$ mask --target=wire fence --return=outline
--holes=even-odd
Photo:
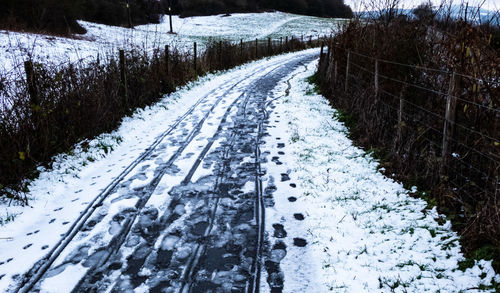
[[[400,63],[371,56],[337,46],[330,40],[328,44],[328,51],[321,61],[319,67],[332,76],[328,81],[335,92],[349,93],[354,91],[368,95],[366,108],[373,109],[369,114],[365,113],[360,115],[380,116],[370,119],[395,131],[385,131],[395,144],[411,136],[413,151],[424,155],[421,160],[434,159],[438,170],[429,170],[440,183],[449,183],[455,193],[460,193],[462,198],[471,198],[471,200],[483,200],[487,198],[497,198],[500,194],[500,103],[500,82],[498,74],[479,77],[447,70]],[[363,102],[352,96],[351,104]],[[434,158],[429,158],[429,154],[434,154]],[[408,131],[416,132],[409,136]]]

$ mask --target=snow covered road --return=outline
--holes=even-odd
[[[464,272],[457,269],[457,262],[462,259],[456,234],[450,231],[449,222],[441,225],[434,219],[441,217],[433,210],[425,210],[425,202],[410,197],[402,187],[376,170],[377,163],[348,140],[344,126],[333,118],[336,113],[321,96],[315,94],[304,80],[314,73],[319,50],[312,49],[251,63],[186,89],[125,121],[113,137],[120,137],[119,145],[103,138],[90,143],[91,151],[81,151],[68,158],[58,158],[56,170],[44,172],[31,186],[32,209],[17,215],[15,221],[0,228],[0,237],[8,236],[11,241],[2,241],[0,253],[0,290],[18,292],[389,292],[452,292],[490,285],[493,279],[500,281],[488,262],[482,261]],[[103,158],[94,153],[105,141],[115,150]]]

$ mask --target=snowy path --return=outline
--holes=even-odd
[[[263,236],[262,213],[254,215],[254,211],[263,212],[261,194],[254,192],[259,177],[259,142],[265,131],[265,104],[267,96],[278,82],[301,64],[309,62],[316,57],[318,51],[314,50],[276,59],[241,72],[241,76],[232,79],[206,94],[172,125],[165,125],[166,129],[141,156],[130,165],[90,202],[60,241],[54,244],[47,256],[35,265],[25,277],[19,278],[21,291],[38,290],[45,292],[61,292],[72,288],[76,291],[127,291],[144,288],[170,288],[199,292],[214,287],[228,286],[252,291],[259,283]],[[208,281],[215,271],[221,280]]]
[[[416,292],[459,291],[490,284],[493,278],[500,280],[486,260],[463,272],[456,268],[461,256],[456,234],[450,231],[449,223],[438,225],[436,211],[426,210],[424,201],[411,198],[403,187],[376,171],[377,163],[349,141],[344,126],[331,117],[336,113],[321,96],[314,94],[304,79],[314,73],[318,51],[313,49],[258,61],[214,77],[210,81],[188,88],[127,120],[112,137],[119,136],[122,141],[105,159],[91,153],[81,152],[58,163],[59,169],[44,173],[31,187],[32,209],[17,216],[14,222],[0,228],[0,237],[9,236],[13,240],[0,243],[0,290],[16,292],[224,292]],[[95,155],[82,168],[80,160]],[[98,139],[94,144],[98,147],[104,142]]]

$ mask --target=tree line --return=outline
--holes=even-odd
[[[171,3],[179,14],[183,16],[201,15],[240,12],[252,12],[266,10],[276,10],[300,14],[327,17],[352,17],[352,11],[349,6],[345,5],[343,0],[181,0],[172,0]]]
[[[345,5],[343,0],[1,0],[0,5],[0,28],[6,29],[40,31],[50,32],[58,34],[79,33],[85,33],[85,29],[78,24],[77,19],[84,20],[111,25],[124,26],[152,23],[159,23],[161,15],[171,13],[176,14],[182,17],[233,13],[238,12],[257,12],[273,10],[309,15],[328,17],[352,17],[352,12],[349,6]]]

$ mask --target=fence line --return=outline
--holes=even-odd
[[[357,52],[349,50],[353,54],[373,60],[377,60],[380,62],[396,65],[402,66],[415,69],[429,71],[446,74],[453,74],[454,72],[435,68],[430,68],[423,66],[408,64],[401,63],[376,57],[370,56]],[[465,78],[474,79],[477,81],[490,83],[498,85],[500,85],[500,81],[496,81],[490,80],[491,81],[486,81],[483,79],[471,76],[466,74],[460,73],[455,72],[458,75]],[[338,46],[332,45],[334,47],[341,50],[347,50],[343,48]]]
[[[368,90],[374,92],[373,105],[379,103],[388,109],[388,114],[383,118],[394,122],[398,130],[397,137],[401,138],[402,122],[407,121],[413,121],[424,128],[420,131],[416,140],[422,139],[441,152],[440,174],[447,175],[451,184],[462,188],[458,192],[465,192],[471,188],[485,194],[494,194],[498,193],[500,162],[500,157],[497,153],[500,145],[500,138],[495,135],[499,132],[493,127],[486,126],[487,132],[475,124],[467,125],[468,118],[465,111],[470,108],[472,115],[487,115],[494,125],[498,125],[500,110],[497,105],[492,103],[498,103],[490,89],[483,88],[484,98],[490,105],[485,105],[472,100],[467,100],[464,95],[469,94],[473,97],[479,92],[477,84],[465,84],[461,89],[459,81],[463,78],[471,79],[488,84],[494,89],[500,88],[500,82],[494,81],[495,77],[489,77],[481,79],[465,74],[438,69],[401,63],[370,56],[345,48],[340,48],[330,41],[327,45],[329,53],[322,67],[334,62],[335,66],[335,71],[333,79],[333,88],[337,90],[337,63],[345,67],[345,79],[343,92],[347,93],[351,87],[364,91]],[[448,81],[448,92],[414,83],[384,74],[384,68],[380,68],[380,62],[414,69],[423,72],[431,72],[441,78]],[[411,101],[403,94],[409,87],[422,91],[417,101]],[[368,59],[363,66],[353,60],[353,55]],[[461,120],[456,119],[462,111],[457,111],[459,106],[464,109]],[[341,56],[334,55],[333,48],[340,49]],[[396,94],[391,91],[400,88],[400,94]],[[437,109],[443,109],[441,113],[434,112]],[[422,75],[427,79],[432,75]],[[387,101],[385,97],[390,97],[391,101]],[[432,94],[426,98],[425,93]],[[475,183],[476,179],[483,183]],[[492,149],[492,143],[497,147]],[[428,109],[431,104],[433,110]],[[442,129],[436,126],[441,125]]]

